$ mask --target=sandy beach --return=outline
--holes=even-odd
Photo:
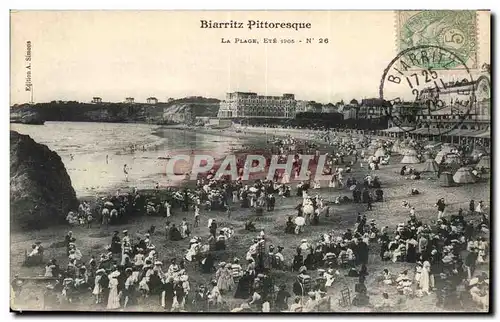
[[[268,245],[284,245],[283,253],[288,264],[292,259],[299,239],[306,238],[311,241],[317,240],[320,234],[333,230],[339,233],[353,227],[357,213],[363,213],[367,215],[368,220],[375,219],[379,228],[388,225],[391,230],[399,223],[408,221],[408,210],[401,206],[402,200],[407,200],[416,207],[417,217],[428,224],[437,220],[437,212],[434,205],[438,198],[444,197],[448,206],[447,214],[456,213],[460,207],[467,210],[469,199],[484,200],[485,204],[490,204],[490,179],[486,178],[480,183],[444,188],[438,186],[435,177],[424,176],[422,180],[413,181],[399,175],[401,155],[394,155],[389,165],[383,166],[379,170],[371,172],[365,167],[361,168],[358,163],[353,169],[353,176],[359,180],[368,173],[380,177],[384,191],[385,202],[375,203],[372,211],[366,211],[366,204],[331,205],[331,216],[320,219],[320,226],[307,226],[304,233],[299,237],[283,233],[287,217],[296,213],[295,206],[301,200],[292,193],[292,198],[278,198],[275,211],[271,213],[265,212],[263,217],[257,217],[250,209],[241,209],[236,204],[230,219],[224,213],[215,211],[201,213],[201,226],[193,229],[192,234],[204,238],[209,234],[206,225],[209,218],[215,218],[221,226],[233,226],[236,232],[235,236],[228,241],[227,250],[216,254],[216,261],[230,261],[235,257],[243,258],[254,236],[243,229],[244,222],[250,218],[255,221],[257,228],[265,231]],[[109,243],[112,230],[128,229],[131,236],[142,236],[152,224],[158,227],[153,239],[163,260],[168,261],[174,257],[180,258],[186,250],[186,241],[166,242],[163,229],[164,219],[160,217],[141,217],[126,224],[111,227],[107,230],[96,225],[92,228],[76,227],[71,228],[61,226],[23,234],[11,233],[11,263],[13,271],[23,276],[43,274],[43,267],[29,268],[21,266],[24,256],[24,250],[29,249],[32,242],[38,240],[46,245],[46,258],[55,258],[62,263],[66,262],[64,250],[53,246],[55,241],[61,241],[68,230],[72,229],[83,254],[85,263],[93,255],[99,255]],[[387,268],[395,275],[406,269],[410,269],[410,277],[414,274],[414,264],[404,263],[381,262],[378,253],[379,244],[372,244],[370,248],[370,255],[368,265],[369,275],[366,282],[371,303],[376,304],[382,302],[381,293],[387,291],[395,303],[395,311],[429,312],[443,310],[435,306],[435,294],[422,298],[409,298],[398,296],[395,287],[381,284],[379,279],[382,269]],[[346,272],[342,271],[327,295],[331,296],[331,306],[334,311],[346,310],[338,305],[341,290],[346,287],[352,289],[356,280],[345,276]],[[251,131],[239,132],[232,130],[212,130],[202,129],[200,133],[244,139],[247,144],[253,140],[261,141],[270,133],[258,133],[249,139]],[[349,189],[329,188],[323,187],[312,192],[322,196],[331,203],[338,196],[351,196]],[[201,274],[195,265],[191,264],[188,268],[192,288],[200,283],[208,283],[214,276]],[[286,283],[289,291],[296,275],[289,271],[276,271],[276,284]],[[129,308],[131,310],[160,310],[155,299],[145,299],[141,305]],[[191,222],[193,213],[176,210],[171,221],[178,223],[184,216]],[[235,299],[229,294],[226,298],[231,308],[238,306],[243,301]],[[413,196],[408,195],[412,187],[421,191],[421,195]],[[477,271],[489,271],[486,264],[478,266]],[[351,311],[365,311],[352,306]]]

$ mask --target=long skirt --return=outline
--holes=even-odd
[[[116,309],[120,308],[120,301],[117,288],[111,288],[109,294],[108,298],[107,309]]]

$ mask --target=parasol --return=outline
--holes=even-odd
[[[299,226],[303,226],[305,223],[305,218],[303,217],[297,217],[295,220],[295,224]]]

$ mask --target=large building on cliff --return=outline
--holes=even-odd
[[[218,118],[281,118],[286,119],[295,117],[297,103],[294,94],[284,94],[281,96],[268,96],[258,95],[257,93],[243,92],[226,93],[226,98],[220,103],[220,107],[218,113]]]

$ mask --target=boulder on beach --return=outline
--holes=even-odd
[[[71,184],[71,180],[59,155],[51,150],[45,145],[39,144],[28,136],[10,130],[10,217],[12,229],[25,229],[42,228],[65,222],[65,218],[68,212],[77,208],[78,202],[75,192]]]

